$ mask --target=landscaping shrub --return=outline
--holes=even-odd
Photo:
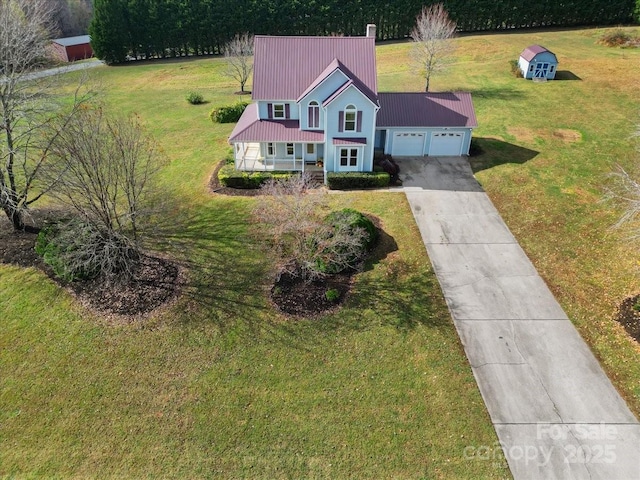
[[[233,123],[237,122],[240,118],[245,109],[249,103],[247,102],[239,102],[234,105],[216,108],[212,110],[209,116],[211,120],[215,123]]]
[[[314,267],[320,274],[336,274],[355,267],[366,255],[367,251],[371,249],[377,239],[377,231],[372,221],[360,212],[348,208],[333,212],[326,216],[324,220],[324,228],[319,229],[312,239],[314,243],[312,249],[314,261]]]
[[[523,76],[522,72],[519,67],[518,60],[516,59],[514,60],[510,60],[509,63],[511,71],[511,72],[515,77],[519,78],[523,78]]]
[[[377,240],[378,232],[372,221],[364,214],[356,210],[347,208],[330,213],[324,220],[334,227],[334,228],[341,223],[344,223],[349,229],[353,230],[359,228],[363,229],[365,233],[364,242],[364,247],[367,251],[372,248]]]
[[[340,294],[338,290],[336,289],[330,289],[325,292],[325,298],[330,302],[336,302],[340,299]]]
[[[234,164],[226,164],[218,171],[218,179],[221,185],[232,188],[245,189],[258,189],[269,180],[273,179],[277,180],[289,178],[297,174],[294,172],[272,171],[268,172],[264,171],[257,171],[253,172],[241,171],[236,170]]]
[[[604,33],[602,37],[600,38],[599,43],[611,47],[621,46],[626,45],[630,43],[634,40],[632,36],[624,30],[620,29],[613,29],[615,30],[610,30]]]
[[[390,175],[385,172],[346,172],[342,173],[334,172],[329,172],[327,175],[327,183],[329,188],[335,190],[359,189],[368,188],[380,188],[387,187],[390,182]]]
[[[42,257],[44,262],[52,268],[56,276],[66,281],[84,280],[94,278],[101,274],[105,276],[114,278],[130,269],[139,259],[138,251],[130,243],[127,238],[121,235],[101,231],[94,225],[78,220],[71,220],[50,226],[42,230],[38,235],[35,246],[36,253]]]
[[[192,91],[187,94],[186,99],[190,104],[195,105],[203,104],[204,103],[204,99],[203,95],[197,92]]]

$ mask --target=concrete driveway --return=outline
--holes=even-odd
[[[523,251],[474,177],[466,158],[430,158],[400,159],[403,186],[475,377],[500,441],[500,446],[469,445],[461,454],[470,461],[490,461],[501,446],[515,479],[565,479],[569,478],[640,479],[640,425],[610,382],[595,358]]]

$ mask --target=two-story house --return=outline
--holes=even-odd
[[[283,170],[302,171],[321,167],[323,172],[373,171],[374,148],[396,156],[468,155],[472,130],[477,124],[470,95],[466,93],[378,93],[375,48],[375,25],[369,25],[365,37],[325,37],[255,36],[252,103],[248,106],[231,134],[229,141],[234,147],[235,165],[238,170]]]

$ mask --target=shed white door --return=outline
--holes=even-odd
[[[411,132],[396,132],[394,134],[391,155],[398,156],[419,156],[423,155],[424,149],[425,133]]]
[[[429,156],[460,156],[464,137],[463,133],[449,132],[443,132],[441,133],[433,133],[429,150]]]

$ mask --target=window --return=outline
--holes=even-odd
[[[273,104],[273,118],[276,119],[284,119],[286,118],[285,111],[285,105],[281,103],[279,104]]]
[[[319,128],[319,105],[317,101],[313,101],[309,103],[308,112],[308,128]]]
[[[550,72],[553,72],[555,67],[552,65],[550,67]]]
[[[349,105],[345,108],[344,119],[344,131],[356,131],[356,118],[357,114],[355,106]]]
[[[530,64],[529,68],[529,72],[533,72],[534,68],[534,65],[532,64]]]
[[[286,146],[286,152],[287,156],[293,157],[294,155],[294,144],[292,143],[287,143]]]
[[[358,149],[354,148],[351,149],[347,148],[340,148],[340,167],[357,167],[358,153]]]
[[[306,150],[307,154],[311,155],[315,154],[315,144],[309,143],[306,146]]]
[[[269,157],[271,157],[275,156],[275,147],[274,143],[270,143],[272,142],[268,143],[267,144],[267,156]]]

